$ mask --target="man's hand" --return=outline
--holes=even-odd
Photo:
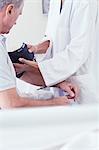
[[[75,98],[76,99],[77,98],[79,94],[79,90],[78,86],[72,83],[71,83],[64,81],[56,85],[57,87],[61,88],[61,89],[69,94],[68,98]]]
[[[73,99],[67,98],[67,96],[59,96],[61,97],[54,98],[51,104],[53,106],[59,106],[57,105],[61,106],[60,105],[66,106],[64,105],[69,105],[71,103]]]

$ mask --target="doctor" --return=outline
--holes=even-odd
[[[93,103],[98,101],[96,90],[96,83],[95,83],[93,74],[92,70],[94,59],[95,46],[96,26],[97,14],[98,10],[97,0],[65,0],[58,22],[56,31],[55,36],[53,40],[53,45],[51,49],[52,58],[42,61],[37,64],[23,59],[20,59],[20,61],[29,65],[38,70],[37,74],[42,75],[45,82],[46,86],[51,86],[68,79],[70,81],[75,83],[79,85],[80,89],[80,93],[79,102],[82,103]]]
[[[58,19],[61,13],[63,0],[55,1],[51,0],[50,3],[50,7],[48,16],[47,27],[44,38],[43,38],[42,42],[38,44],[33,46],[34,45],[28,45],[30,51],[32,51],[36,54],[42,54],[42,53],[44,54],[39,56],[41,57],[37,57],[40,55],[35,55],[36,57],[36,61],[39,62],[43,61],[44,60],[48,59],[52,57],[52,48],[51,50],[52,42],[50,41],[53,41],[55,36],[56,31],[58,22],[59,19]],[[67,91],[71,98],[72,97],[77,97],[79,92],[79,88],[75,84],[68,82],[63,82],[57,85],[57,86],[61,88],[51,87],[51,88],[49,87],[50,92],[56,97],[63,95],[62,93],[61,95],[59,94],[63,92],[60,89],[60,88],[64,90],[64,88],[66,92]],[[39,82],[38,85],[40,85],[43,83],[41,82],[40,84],[40,80],[38,78],[37,73],[36,76],[34,71],[32,75],[30,74],[31,70],[26,71],[27,66],[24,71],[23,69],[24,75],[20,78],[28,82],[33,84],[37,84],[37,80]],[[20,87],[20,83],[19,81],[21,80],[17,80],[17,87]],[[18,64],[16,65],[15,63],[16,68],[21,65]],[[53,24],[53,20],[55,20],[54,27]],[[23,68],[22,69],[26,66],[25,65],[21,67]],[[35,80],[31,81],[31,79],[32,78]],[[48,87],[47,90],[48,92]],[[18,73],[20,73],[19,71]],[[30,90],[31,92],[31,89]],[[71,89],[73,90],[70,90]]]

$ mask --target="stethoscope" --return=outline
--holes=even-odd
[[[62,10],[62,4],[63,6],[62,0],[61,0],[60,9],[60,15]]]

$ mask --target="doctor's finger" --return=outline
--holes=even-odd
[[[73,92],[69,86],[65,86],[67,87],[64,87],[64,90],[68,93],[71,98],[75,97],[75,95],[74,90]]]
[[[70,87],[73,92],[74,92],[75,96],[76,99],[79,95],[79,87],[77,85],[71,84]]]
[[[38,66],[37,62],[32,61],[24,59],[25,58],[19,58],[19,61],[29,66],[36,68],[38,68]]]
[[[28,49],[28,50],[30,53],[35,52],[36,52],[37,47],[33,45],[27,45]]]
[[[14,67],[19,68],[23,68],[24,64],[14,63],[13,62]]]
[[[32,45],[28,44],[27,43],[27,47],[28,49],[32,48]]]
[[[14,63],[13,65],[15,69],[16,73],[18,71],[25,71],[26,65],[24,64]]]

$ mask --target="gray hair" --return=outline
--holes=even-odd
[[[22,3],[24,0],[0,0],[0,10],[5,6],[9,4],[14,4],[15,7],[20,7]]]

